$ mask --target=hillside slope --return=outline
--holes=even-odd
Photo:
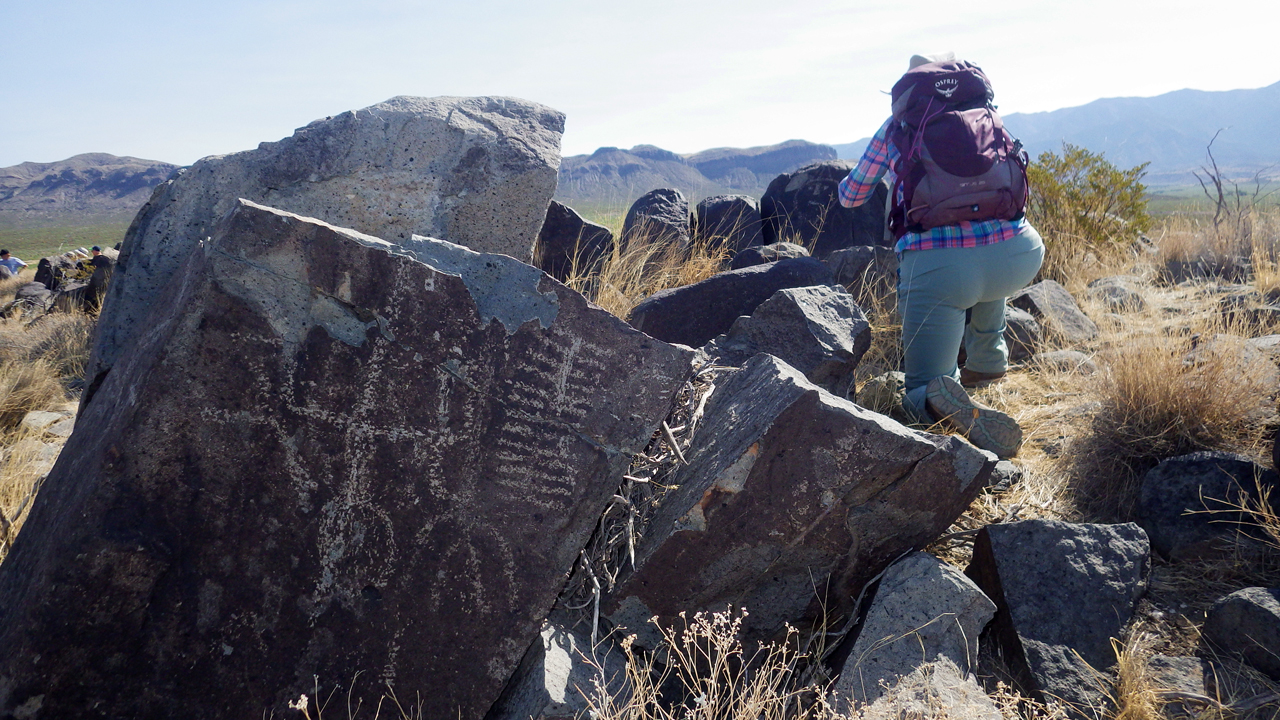
[[[27,163],[0,169],[0,227],[21,228],[60,224],[85,224],[128,221],[149,198],[154,187],[165,180],[178,166],[169,163],[100,153],[87,153],[54,163]]]
[[[1080,106],[1039,113],[1009,113],[1003,117],[1009,131],[1023,141],[1033,158],[1046,150],[1060,154],[1063,141],[1102,153],[1115,165],[1126,168],[1149,162],[1147,181],[1150,185],[1188,185],[1196,182],[1192,172],[1207,164],[1206,146],[1213,140],[1213,155],[1226,176],[1247,181],[1260,171],[1263,177],[1280,178],[1280,133],[1276,133],[1276,118],[1280,118],[1280,82],[1261,88],[1211,92],[1186,89],[1146,98],[1135,97],[1102,99]],[[869,137],[854,142],[833,145],[842,158],[857,159],[865,148]]]

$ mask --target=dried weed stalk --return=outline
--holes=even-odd
[[[594,643],[599,633],[598,609],[602,594],[612,589],[625,569],[634,569],[636,548],[663,499],[675,488],[671,483],[673,473],[684,461],[684,451],[691,447],[708,398],[715,388],[717,375],[732,368],[711,365],[699,368],[677,394],[673,410],[643,451],[635,455],[620,487],[606,507],[588,544],[582,551],[558,603],[561,608],[591,616]]]
[[[738,637],[746,610],[734,612],[732,608],[722,613],[697,613],[690,619],[681,613],[685,626],[682,630],[659,628],[663,641],[657,653],[644,653],[633,645],[634,636],[620,642],[627,666],[627,681],[612,689],[603,679],[603,670],[598,668],[594,685],[586,694],[592,717],[602,720],[837,720],[845,716],[836,714],[826,702],[824,689],[816,686],[795,687],[796,668],[803,655],[787,649],[794,645],[795,630],[788,628],[788,639],[779,645],[766,645],[747,656]]]

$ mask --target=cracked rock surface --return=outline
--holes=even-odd
[[[221,717],[283,716],[300,694],[335,689],[374,705],[389,685],[405,696],[421,693],[423,717],[483,717],[528,649],[633,454],[648,442],[689,373],[692,351],[666,345],[630,328],[531,266],[423,237],[398,245],[243,201],[190,256],[132,346],[88,402],[0,575],[0,716],[40,699],[47,716],[75,716],[89,708],[109,717],[156,717],[181,706],[194,715]]]

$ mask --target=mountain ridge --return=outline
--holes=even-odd
[[[1083,105],[1036,113],[1010,113],[1002,117],[1009,132],[1022,141],[1033,159],[1045,151],[1061,154],[1063,141],[1103,154],[1111,163],[1127,169],[1149,161],[1145,181],[1149,186],[1188,185],[1197,183],[1193,173],[1209,163],[1206,149],[1212,140],[1213,154],[1223,175],[1239,180],[1251,180],[1257,172],[1264,178],[1280,178],[1280,133],[1275,133],[1276,118],[1280,116],[1280,82],[1260,88],[1213,91],[1182,89],[1150,97],[1103,98]],[[850,143],[832,144],[844,159],[858,159],[870,137]]]
[[[107,222],[127,222],[149,198],[154,187],[169,177],[179,166],[164,162],[102,153],[83,153],[64,160],[48,163],[25,162],[15,166],[0,168],[0,224],[8,227],[27,228],[57,223],[76,222],[84,224]]]

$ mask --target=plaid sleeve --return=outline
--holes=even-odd
[[[856,207],[864,203],[872,193],[883,176],[889,172],[892,149],[887,139],[888,130],[891,118],[883,124],[870,141],[867,148],[858,163],[844,180],[838,185],[838,194],[841,205],[849,208]]]

